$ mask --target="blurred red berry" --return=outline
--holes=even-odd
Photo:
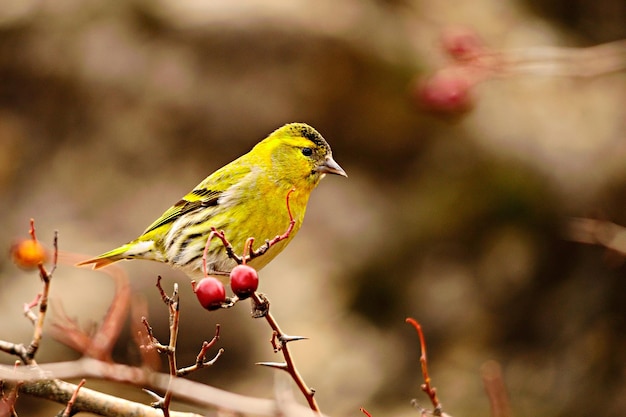
[[[13,244],[10,251],[13,262],[18,266],[24,269],[33,269],[37,268],[39,264],[43,264],[48,258],[48,252],[39,241],[31,239],[24,239]]]
[[[475,83],[470,74],[457,68],[448,68],[437,72],[429,78],[418,83],[416,90],[416,97],[420,105],[429,110],[444,113],[462,113],[471,109],[474,104],[474,99],[471,93],[471,89]]]
[[[230,285],[233,292],[239,299],[246,299],[257,290],[259,281],[257,271],[253,268],[244,264],[242,265],[238,265],[230,272]]]
[[[441,37],[441,44],[444,51],[453,58],[459,60],[465,60],[473,58],[480,54],[484,49],[484,42],[478,35],[474,29],[466,27],[453,27],[443,30]]]
[[[208,310],[214,310],[219,309],[226,299],[225,287],[217,278],[211,277],[206,277],[199,281],[194,288],[194,291],[201,305]]]

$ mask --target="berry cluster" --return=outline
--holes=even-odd
[[[218,279],[214,277],[205,277],[195,285],[194,291],[201,305],[206,309],[211,311],[221,308],[226,301],[226,291],[222,282]],[[248,298],[257,290],[259,281],[258,274],[255,269],[245,264],[235,266],[230,274],[230,284],[233,294],[240,300]]]
[[[414,90],[414,96],[418,104],[423,108],[430,111],[446,114],[458,114],[467,112],[473,108],[475,100],[471,90],[478,83],[490,76],[489,64],[484,62],[489,56],[488,50],[481,39],[474,30],[467,28],[451,28],[444,31],[440,40],[442,50],[454,61],[449,65],[440,69],[428,76],[417,81]]]

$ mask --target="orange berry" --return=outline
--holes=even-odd
[[[25,239],[19,241],[12,245],[11,250],[10,250],[12,259],[15,264],[21,268],[26,269],[33,269],[37,268],[39,264],[43,264],[48,258],[48,252],[39,241],[31,239]]]

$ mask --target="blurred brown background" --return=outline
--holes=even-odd
[[[48,243],[57,228],[62,250],[94,255],[129,240],[212,171],[245,152],[275,128],[292,121],[309,122],[323,134],[350,178],[326,178],[312,197],[304,227],[292,245],[261,273],[261,288],[272,300],[273,311],[286,332],[311,338],[292,347],[302,375],[316,390],[322,410],[331,415],[359,415],[360,405],[378,416],[416,416],[408,401],[415,397],[426,407],[429,401],[418,391],[421,380],[417,335],[403,320],[409,315],[423,323],[429,348],[430,369],[446,412],[458,417],[487,416],[490,410],[480,377],[481,365],[490,358],[501,362],[514,416],[626,415],[626,288],[624,259],[599,247],[569,242],[564,238],[568,216],[596,216],[626,225],[626,79],[624,71],[593,78],[558,77],[531,75],[489,80],[473,89],[475,105],[469,113],[445,119],[424,111],[414,102],[414,80],[448,64],[438,40],[448,25],[472,26],[490,47],[505,50],[543,46],[582,47],[626,38],[626,6],[622,0],[580,1],[419,1],[325,0],[318,1],[132,0],[124,2],[64,0],[4,0],[0,13],[0,247],[4,254],[17,236],[26,236],[29,218],[36,218],[39,237]],[[180,282],[183,301],[179,363],[192,364],[203,339],[209,339],[219,321],[226,353],[215,366],[192,377],[241,394],[271,397],[274,371],[253,366],[256,361],[279,360],[271,351],[267,325],[250,319],[245,303],[230,311],[208,313],[198,306],[184,276],[162,265],[146,262],[124,262],[136,290],[148,299],[151,324],[165,341],[167,315],[153,287],[157,273],[163,275],[167,286]],[[103,275],[62,265],[54,277],[52,295],[86,326],[102,317],[111,299],[113,285]],[[5,257],[0,258],[0,339],[28,343],[32,329],[20,312],[41,288],[35,275],[21,272]],[[46,338],[38,358],[40,362],[72,359],[75,354]],[[126,330],[114,355],[119,362],[137,363],[137,354]],[[19,402],[23,415],[42,415],[41,403],[24,397]],[[152,399],[137,389],[130,398],[147,403]]]

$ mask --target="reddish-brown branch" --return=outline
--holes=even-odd
[[[200,351],[196,358],[195,364],[188,367],[179,369],[176,374],[178,376],[184,376],[189,374],[201,368],[213,365],[219,358],[223,353],[224,349],[219,349],[216,355],[211,360],[207,361],[206,359],[206,355],[209,349],[214,346],[219,339],[220,327],[217,323],[215,334],[210,342],[204,341]]]
[[[141,319],[145,326],[152,345],[159,351],[163,351],[167,354],[170,376],[168,386],[164,397],[160,397],[156,393],[146,390],[152,396],[157,400],[151,404],[153,407],[161,409],[165,417],[170,417],[170,406],[173,394],[171,387],[172,380],[177,376],[176,353],[176,347],[179,328],[180,311],[179,306],[178,285],[174,283],[174,288],[172,296],[168,296],[163,289],[161,285],[161,276],[158,276],[156,286],[164,303],[167,307],[169,312],[169,329],[170,336],[168,345],[162,345],[154,336],[151,328],[145,318]]]
[[[359,410],[368,417],[372,417],[371,413],[368,412],[365,408],[361,407],[360,408]]]
[[[280,328],[277,322],[269,311],[269,304],[267,300],[261,297],[255,291],[251,297],[255,304],[259,306],[263,306],[263,316],[273,330],[271,342],[275,352],[280,351],[283,355],[285,363],[263,362],[257,364],[267,366],[287,371],[295,382],[299,389],[305,397],[310,408],[320,414],[320,410],[316,400],[314,397],[315,391],[307,386],[307,385],[296,367],[288,347],[288,342],[305,339],[301,337],[295,337],[286,335]]]
[[[72,408],[74,405],[78,396],[79,390],[85,385],[86,381],[85,379],[82,379],[75,389],[73,394],[72,395],[72,396],[68,402],[66,407],[62,415],[62,417],[70,417]]]
[[[220,239],[229,257],[239,264],[243,262],[242,258],[235,254],[232,246],[228,240],[226,239],[224,231],[218,231],[215,227],[211,227],[211,231],[207,239],[203,253],[202,261],[203,273],[205,277],[212,273],[218,273],[218,271],[209,271],[207,263],[208,257],[208,251],[211,242],[214,237],[216,237]]]
[[[32,339],[28,346],[8,342],[0,341],[0,350],[19,357],[24,364],[31,365],[36,365],[34,358],[39,348],[43,334],[43,328],[46,315],[48,308],[48,298],[52,274],[56,267],[58,256],[58,233],[55,232],[54,239],[54,261],[52,269],[49,273],[43,265],[46,257],[42,251],[41,246],[37,240],[36,235],[34,220],[30,219],[29,233],[33,242],[27,241],[29,246],[39,248],[33,253],[28,253],[29,249],[24,250],[24,246],[19,243],[13,253],[14,260],[24,256],[28,260],[23,264],[30,268],[35,266],[38,270],[43,286],[42,292],[38,294],[31,303],[25,303],[23,308],[25,316],[31,321],[34,327]],[[31,310],[38,305],[38,312],[36,313]],[[20,253],[23,249],[25,253]]]
[[[266,253],[271,247],[279,242],[288,238],[291,234],[295,226],[295,220],[292,213],[290,205],[290,200],[291,194],[297,189],[293,188],[286,194],[286,206],[289,218],[289,223],[288,227],[285,232],[281,235],[276,236],[270,240],[266,240],[266,242],[256,250],[254,250],[250,247],[249,255],[243,258],[243,263],[249,262],[249,261]]]
[[[5,381],[5,392],[9,392],[19,381],[24,381],[24,386],[18,391],[23,395],[47,399],[65,404],[75,389],[75,385],[63,382],[64,379],[103,379],[165,391],[169,383],[169,375],[153,372],[143,367],[136,367],[99,361],[91,358],[80,359],[59,363],[45,363],[38,368],[30,367],[19,367],[14,370],[12,366],[0,365],[0,378]],[[218,389],[212,386],[182,378],[176,378],[171,387],[178,400],[205,408],[209,407],[232,411],[236,414],[266,416],[276,416],[277,410],[276,400],[249,397]],[[115,407],[116,415],[138,415],[156,417],[162,417],[162,412],[140,404],[93,391],[83,386],[79,394],[79,399],[73,409],[100,415],[114,415],[111,406]],[[290,405],[290,417],[311,417],[311,409],[295,403]],[[172,417],[191,417],[189,413],[171,412]]]
[[[43,283],[43,288],[39,302],[39,312],[35,324],[32,341],[27,348],[26,355],[26,364],[35,364],[34,358],[38,350],[43,334],[43,327],[48,306],[48,299],[52,274],[56,268],[58,257],[58,233],[55,231],[54,238],[54,259],[52,268],[49,273],[40,261],[38,265],[40,276]],[[34,219],[31,218],[29,234],[31,235],[32,239],[36,241],[36,235],[34,223]]]
[[[412,325],[417,331],[420,341],[420,347],[421,351],[420,360],[424,384],[421,385],[421,389],[428,395],[434,408],[433,413],[434,416],[442,416],[442,406],[437,396],[436,388],[431,385],[431,379],[428,372],[426,348],[425,338],[420,324],[415,320],[407,317],[406,322]]]
[[[131,312],[130,316],[131,330],[135,343],[140,351],[142,366],[154,370],[158,370],[160,366],[160,360],[157,352],[152,345],[145,329],[144,321],[147,322],[147,318],[148,310],[147,303],[144,297],[134,296],[131,305]]]
[[[76,320],[71,319],[65,311],[61,303],[57,302],[52,305],[54,312],[51,329],[51,333],[54,338],[84,355],[106,361],[110,361],[112,351],[127,318],[132,294],[130,284],[127,276],[121,268],[114,265],[107,268],[98,270],[112,277],[115,287],[115,292],[112,300],[103,319],[95,331],[81,328]],[[75,264],[77,259],[85,259],[82,255],[64,253],[61,258],[64,263]]]
[[[229,258],[233,259],[238,265],[245,264],[251,260],[265,254],[271,247],[279,242],[288,238],[295,227],[295,220],[292,213],[290,205],[290,200],[291,194],[297,189],[291,188],[286,196],[286,206],[289,218],[289,223],[288,227],[284,233],[276,236],[272,240],[269,239],[255,251],[252,246],[255,240],[255,237],[250,237],[245,241],[242,257],[236,254],[232,245],[226,237],[223,230],[219,231],[214,227],[212,227],[203,252],[203,273],[205,277],[211,274],[223,274],[223,272],[217,271],[209,271],[207,265],[208,251],[212,239],[216,237],[221,240]]]
[[[250,297],[256,305],[252,316],[256,318],[264,317],[273,330],[271,342],[275,352],[282,351],[285,363],[263,362],[257,364],[287,371],[305,397],[311,409],[319,413],[320,409],[314,397],[315,391],[307,386],[295,365],[288,347],[288,342],[302,340],[302,337],[294,337],[284,334],[276,321],[269,311],[269,302],[255,291]],[[232,246],[222,231],[212,228],[205,247],[203,257],[204,275],[209,273],[206,263],[207,254],[210,242],[215,237],[220,239],[229,257],[239,264],[245,264],[251,260],[264,254],[274,245],[290,236],[295,226],[295,220],[290,205],[290,197],[296,188],[292,188],[285,197],[286,207],[289,218],[289,224],[284,233],[268,240],[256,250],[253,249],[254,237],[250,237],[245,241],[242,257],[235,254]]]
[[[18,395],[18,391],[19,385],[14,386],[7,394],[3,394],[0,400],[0,416],[13,416],[17,415],[14,408]]]
[[[485,391],[489,399],[491,411],[491,417],[511,417],[512,415],[509,398],[507,393],[502,374],[502,370],[499,364],[494,361],[489,361],[482,365],[481,372]]]
[[[29,233],[33,241],[37,241],[35,228],[34,225],[34,220],[32,217],[30,220],[30,224]]]

